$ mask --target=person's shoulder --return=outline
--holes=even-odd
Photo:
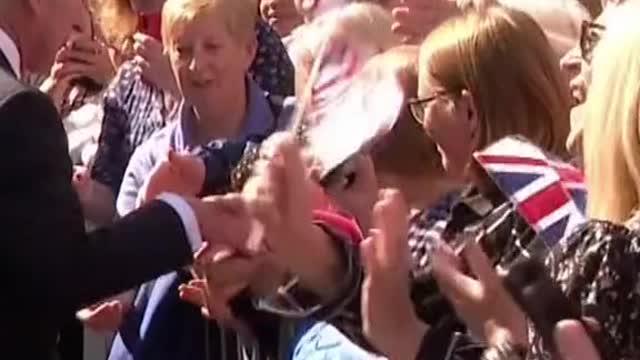
[[[297,102],[295,96],[284,96],[271,93],[265,91],[264,94],[270,109],[276,122],[276,130],[282,130],[286,128],[290,125],[291,120],[295,111]]]
[[[58,114],[49,97],[38,89],[27,85],[23,83],[2,71],[0,71],[0,110],[12,107],[18,108],[25,111],[45,111],[54,114]]]
[[[5,71],[0,68],[0,99],[4,100],[14,94],[28,89],[28,87],[24,84],[19,81]]]
[[[280,39],[280,38],[276,31],[264,20],[260,19],[256,25],[256,30],[258,41],[261,42],[267,41],[268,42],[275,42]]]
[[[165,156],[168,151],[171,147],[171,141],[177,125],[177,121],[175,121],[156,131],[134,151],[134,156],[140,158],[144,158],[146,162],[153,164],[157,162],[161,157]]]
[[[0,104],[5,102],[12,97],[19,94],[26,95],[26,94],[38,96],[39,91],[38,90],[23,83],[5,71],[0,68]]]
[[[592,266],[600,266],[609,259],[636,259],[632,261],[640,261],[640,231],[636,228],[631,228],[622,224],[618,224],[608,221],[592,219],[577,227],[571,235],[565,242],[560,244],[559,254],[556,258],[556,262],[561,263],[576,262],[582,262],[589,257],[593,263]]]
[[[161,148],[165,148],[169,146],[170,140],[173,133],[177,125],[177,122],[171,122],[164,127],[155,131],[149,138],[140,145],[140,148],[150,148],[150,150]]]
[[[640,254],[640,228],[634,225],[630,226],[615,223],[608,221],[592,219],[577,227],[568,239],[567,244],[570,247],[585,248],[591,248],[611,243],[621,242],[625,243],[625,246],[635,244],[631,247],[639,247],[635,251]]]

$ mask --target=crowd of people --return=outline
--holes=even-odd
[[[0,0],[0,149],[11,156],[2,161],[2,272],[6,286],[0,301],[5,325],[0,330],[2,358],[75,360],[81,345],[69,341],[84,327],[110,335],[108,360],[387,359],[391,360],[552,359],[635,359],[640,357],[640,26],[639,0]]]

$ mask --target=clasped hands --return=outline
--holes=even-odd
[[[158,164],[141,190],[142,203],[164,192],[170,192],[185,197],[195,213],[205,245],[196,255],[193,267],[194,280],[180,288],[180,294],[183,299],[201,307],[203,314],[218,321],[234,323],[228,301],[244,289],[263,295],[274,292],[281,283],[285,273],[295,272],[296,264],[304,261],[311,235],[319,230],[312,224],[312,209],[316,206],[313,194],[317,193],[303,160],[298,145],[290,135],[276,134],[263,144],[260,159],[254,164],[253,175],[245,185],[241,193],[206,197],[201,199],[195,198],[202,190],[205,179],[205,165],[201,159],[192,155],[170,152],[166,160]]]
[[[138,201],[141,205],[156,198],[163,193],[173,193],[185,199],[195,215],[205,245],[195,255],[192,271],[194,279],[179,288],[181,298],[200,307],[206,317],[235,325],[228,302],[240,292],[247,289],[257,296],[273,293],[282,282],[285,273],[292,272],[291,265],[306,261],[302,255],[307,254],[310,235],[315,231],[312,221],[312,185],[295,141],[290,136],[277,134],[263,145],[263,157],[254,165],[253,175],[245,185],[242,193],[196,198],[204,186],[206,170],[204,161],[197,156],[170,151],[166,159],[157,164],[141,188]],[[77,314],[86,325],[100,331],[117,330],[130,304],[120,296],[83,310]]]

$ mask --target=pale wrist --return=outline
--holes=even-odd
[[[40,87],[40,91],[41,91],[48,94],[51,92],[54,86],[55,82],[51,77],[47,77],[41,84]]]
[[[51,97],[60,97],[61,88],[63,87],[60,80],[57,80],[52,77],[47,77],[42,83],[39,88],[43,93],[45,93]]]
[[[40,91],[48,95],[58,110],[59,112],[62,105],[64,94],[65,89],[60,82],[60,80],[56,80],[51,77],[47,77],[39,87]]]

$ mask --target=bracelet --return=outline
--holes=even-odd
[[[489,347],[482,355],[481,360],[521,360],[526,358],[527,354],[527,349],[523,346],[514,344],[509,341],[507,341],[500,344]]]

